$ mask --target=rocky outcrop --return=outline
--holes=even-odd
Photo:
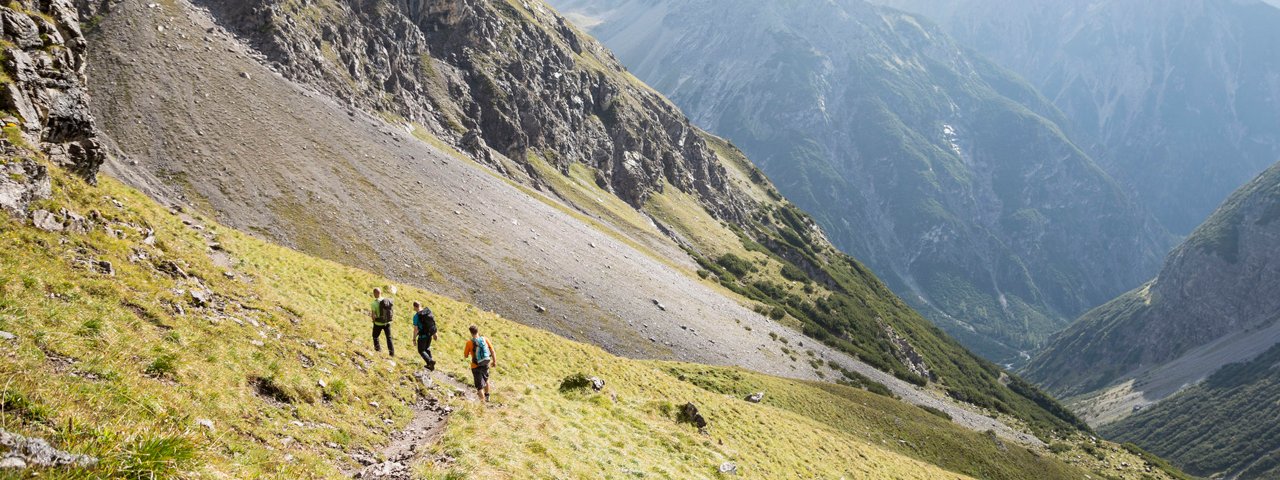
[[[46,167],[33,156],[44,155],[52,162],[92,182],[105,157],[89,107],[85,75],[87,45],[82,32],[76,7],[68,0],[19,0],[0,6],[0,68],[0,108],[5,116],[3,120],[5,135],[0,141],[0,154],[4,159],[0,169],[5,174],[0,180],[0,207],[12,214],[22,214],[32,201],[48,196],[50,187]]]
[[[533,155],[567,173],[570,163],[583,163],[597,170],[597,182],[637,208],[666,184],[695,195],[718,217],[733,219],[744,217],[744,200],[727,186],[726,173],[688,121],[667,101],[630,77],[609,52],[539,2],[451,0],[399,1],[347,0],[293,4],[260,0],[241,2],[201,1],[224,23],[249,40],[286,76],[331,94],[357,108],[423,126],[503,174],[538,183],[538,174],[529,163]]]
[[[1195,367],[1202,375],[1178,381],[1175,387],[1157,394],[1147,391],[1147,400],[1158,400],[1184,385],[1195,382],[1225,363],[1249,360],[1279,340],[1274,331],[1280,316],[1280,298],[1274,294],[1280,286],[1280,177],[1279,163],[1236,192],[1179,247],[1171,253],[1158,277],[1145,286],[1088,313],[1059,336],[1026,370],[1029,377],[1062,394],[1086,393],[1163,366],[1213,342],[1215,349],[1232,355],[1198,355]],[[1182,369],[1169,369],[1145,381],[1150,384],[1167,375],[1178,375]]]

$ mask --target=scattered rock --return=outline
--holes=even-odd
[[[258,347],[260,348],[265,346],[265,343],[259,340],[251,340],[250,342],[252,346]]]
[[[605,381],[595,376],[588,378],[588,382],[589,381],[593,390],[598,391],[602,390],[605,385]]]
[[[23,468],[27,466],[49,467],[72,466],[86,468],[97,464],[98,459],[91,456],[70,453],[53,448],[44,439],[32,438],[0,430],[0,444],[8,449],[5,459],[0,460],[0,464],[7,468]]]
[[[547,308],[539,304],[534,304],[534,306],[535,310],[539,313],[545,313],[547,312]]]
[[[196,423],[200,426],[212,431],[215,427],[213,420],[205,419],[201,419],[197,419]]]
[[[172,261],[166,260],[157,264],[156,268],[162,272],[176,278],[184,279],[188,277],[185,271],[176,263]]]
[[[760,403],[763,399],[765,394],[762,390],[761,392],[757,392],[750,395],[746,397],[746,401],[753,403]]]
[[[737,467],[735,463],[731,462],[725,462],[720,465],[718,469],[721,474],[737,475]]]
[[[251,79],[251,75],[247,72],[243,72],[243,70],[240,74],[241,77],[245,79]]]
[[[7,340],[14,340],[18,337],[17,336],[9,332],[5,331],[0,331],[0,339]]]
[[[709,425],[706,419],[699,411],[695,404],[691,403],[686,403],[678,414],[677,421],[683,423],[689,423],[701,430],[705,428]]]
[[[112,263],[108,261],[104,260],[99,260],[96,265],[99,272],[105,275],[114,276],[115,272]]]
[[[64,230],[63,224],[57,219],[53,213],[42,209],[32,213],[31,218],[34,226],[39,229],[50,232],[60,232]]]
[[[207,291],[192,290],[189,292],[193,305],[200,307],[205,307],[210,305],[212,293]]]
[[[0,469],[25,469],[27,465],[26,461],[20,457],[13,456],[7,457],[0,461]]]

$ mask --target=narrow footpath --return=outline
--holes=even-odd
[[[415,375],[425,388],[418,401],[413,405],[414,417],[405,428],[392,435],[389,443],[376,454],[360,453],[349,454],[363,467],[355,471],[348,472],[352,478],[386,480],[410,480],[414,478],[413,466],[430,455],[430,447],[438,443],[443,436],[449,419],[455,409],[440,398],[459,398],[469,402],[477,401],[476,395],[468,386],[441,372],[431,372],[424,370]],[[444,456],[436,460],[447,463],[452,460]]]

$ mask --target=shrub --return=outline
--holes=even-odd
[[[786,316],[786,310],[778,306],[774,306],[769,312],[769,317],[775,321],[780,320]]]
[[[559,392],[568,392],[578,390],[584,390],[590,388],[591,382],[585,374],[577,373],[563,379],[559,387]]]
[[[727,271],[732,274],[739,277],[755,271],[755,267],[750,261],[732,253],[726,253],[717,259],[716,262]]]
[[[808,284],[811,280],[807,274],[804,271],[792,264],[785,264],[781,270],[781,273],[783,277],[789,280]]]
[[[171,378],[177,373],[178,365],[178,359],[176,354],[170,353],[162,353],[152,360],[145,370],[146,374],[153,377],[164,377]]]

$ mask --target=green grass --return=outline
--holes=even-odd
[[[1042,472],[1082,473],[1057,460],[1020,454],[990,457],[988,445],[941,438],[974,440],[974,434],[921,409],[861,389],[780,379],[731,369],[629,360],[509,321],[469,305],[267,243],[203,219],[203,232],[183,225],[179,217],[108,177],[94,188],[54,168],[55,198],[48,201],[78,212],[98,211],[124,238],[108,235],[102,227],[82,236],[42,232],[6,219],[0,227],[0,328],[18,337],[0,345],[7,357],[0,365],[0,429],[46,438],[57,447],[102,458],[100,465],[88,471],[45,471],[52,477],[339,478],[349,450],[376,450],[412,416],[407,406],[418,394],[406,327],[393,331],[402,353],[397,364],[370,350],[365,309],[372,286],[395,287],[401,304],[418,299],[433,307],[442,325],[437,351],[443,374],[466,379],[465,362],[459,358],[466,325],[478,324],[496,344],[494,408],[447,399],[457,409],[440,444],[423,446],[433,459],[444,453],[456,461],[437,464],[427,460],[413,467],[426,478],[568,478],[631,477],[713,478],[718,464],[733,460],[748,477],[950,478],[958,472],[1014,472],[1010,478],[1041,478]],[[705,435],[675,421],[676,406],[693,401],[712,424]],[[206,254],[206,231],[234,258],[236,278],[227,278]],[[608,382],[604,392],[560,391],[562,381],[576,374],[600,376]],[[79,265],[82,257],[111,261],[117,271],[110,277]],[[768,390],[765,404],[749,404],[737,396],[746,386]],[[186,291],[195,288],[212,290],[214,308],[197,306]],[[155,246],[142,244],[142,227],[155,229]],[[910,446],[887,441],[895,435],[910,439]],[[187,276],[177,275],[167,264],[178,264]],[[718,387],[708,379],[736,379]]]

